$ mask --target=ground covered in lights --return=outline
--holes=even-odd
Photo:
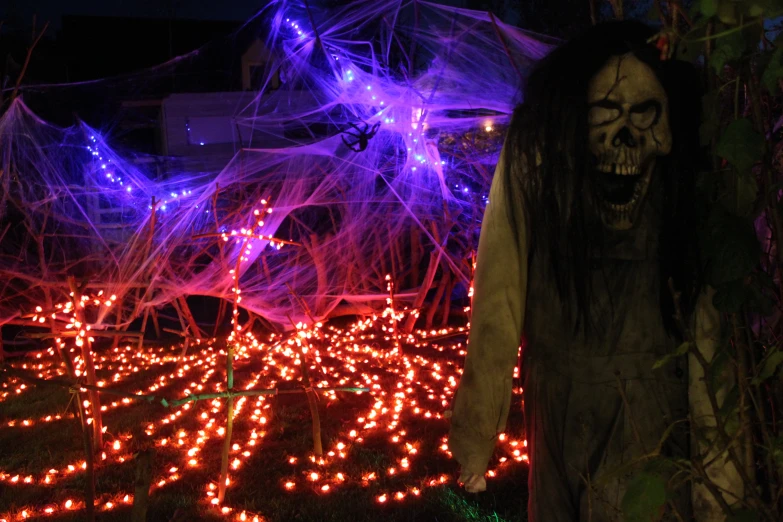
[[[371,388],[370,393],[318,393],[324,455],[318,459],[313,453],[311,416],[304,393],[237,398],[229,481],[225,502],[218,504],[216,497],[227,402],[218,398],[175,406],[103,395],[104,451],[96,468],[97,520],[129,519],[134,490],[134,453],[149,446],[155,450],[148,520],[175,521],[206,520],[298,520],[309,521],[418,520],[437,521],[524,520],[526,458],[520,411],[521,394],[516,389],[509,424],[490,467],[487,494],[469,495],[456,485],[457,469],[446,444],[448,421],[443,415],[450,405],[464,355],[465,328],[417,333],[398,342],[381,323],[370,318],[280,335],[245,335],[235,363],[235,390],[268,388],[289,389],[301,387],[300,344],[315,387],[350,386]],[[26,519],[83,520],[84,455],[79,423],[68,406],[70,395],[65,389],[29,385],[0,373],[0,520],[13,521]],[[114,350],[96,348],[97,374],[104,388],[173,399],[225,390],[225,347],[215,340],[191,347],[183,357],[183,346],[120,346]],[[65,373],[53,350],[36,358],[12,359],[12,366],[48,379]]]

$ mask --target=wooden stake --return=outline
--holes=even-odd
[[[179,305],[179,297],[171,302],[172,307],[175,309],[180,325],[182,332],[186,335],[197,335],[194,333],[189,331],[184,319],[184,315]],[[163,330],[166,331],[165,327]]]
[[[425,328],[429,330],[432,328],[433,320],[439,304],[445,292],[448,282],[448,275],[444,269],[444,273],[440,279],[436,293],[427,311],[425,322]]]
[[[218,499],[219,503],[224,502],[228,480],[228,461],[231,444],[231,438],[233,429],[234,409],[234,398],[230,396],[227,400],[227,421],[224,442],[221,459],[220,482],[218,490]],[[233,351],[230,347],[229,351]]]
[[[317,287],[315,303],[316,314],[323,310],[322,304],[323,296],[326,292],[328,284],[327,273],[327,267],[321,251],[319,250],[318,237],[315,233],[310,235],[309,245],[305,244],[309,251],[316,269],[317,283]]]
[[[239,312],[238,308],[240,288],[240,266],[244,251],[246,247],[247,239],[244,238],[238,253],[234,271],[234,295],[232,317],[232,333],[227,346],[226,368],[227,386],[227,392],[230,394],[234,385],[233,365],[234,351],[234,342],[239,342],[238,322],[239,318]],[[224,442],[221,459],[220,481],[218,491],[218,501],[223,503],[228,483],[228,460],[231,443],[231,439],[233,428],[234,406],[234,398],[230,396],[227,399],[227,419]]]
[[[321,435],[320,417],[318,411],[317,396],[313,388],[309,387],[305,389],[312,418],[313,428],[313,434],[314,454],[317,456],[322,456],[323,452],[322,446]]]
[[[37,35],[35,33],[35,29],[33,29],[33,41],[31,45],[28,49],[26,55],[21,71],[17,78],[15,86],[10,97],[10,101],[13,102],[16,97],[28,67],[34,50],[44,34],[49,25],[48,21]],[[35,26],[35,15],[33,25]]]
[[[156,336],[159,340],[161,337],[161,330],[159,325],[158,316],[157,310],[155,308],[151,308],[150,310],[150,314],[152,318],[154,329],[155,327]]]
[[[215,326],[213,330],[213,337],[217,337],[217,333],[221,322],[225,314],[227,303],[224,299],[220,299],[219,307],[216,321]]]
[[[177,299],[179,302],[181,310],[191,329],[191,335],[197,338],[202,338],[202,333],[187,303],[185,296],[179,296]]]
[[[393,237],[390,226],[387,226],[388,239],[389,243],[389,255],[391,267],[391,272],[392,278],[396,281],[397,276],[401,273],[402,269],[402,265],[397,265],[396,252],[396,242]]]
[[[183,345],[183,349],[180,355],[180,361],[182,362],[186,356],[187,355],[187,351],[189,347],[189,343],[190,341],[189,337],[185,337]]]
[[[384,250],[379,235],[375,234],[374,236],[376,249],[374,257],[379,260],[381,273],[384,275],[388,273],[386,261],[383,255]]]
[[[391,276],[387,275],[387,285],[389,292],[389,308],[391,309],[392,319],[391,335],[393,340],[393,348],[392,353],[395,357],[400,358],[402,357],[402,349],[399,341],[400,337],[398,332],[399,328],[395,309],[394,292],[395,288],[393,275]],[[393,255],[391,259],[393,264]]]
[[[146,332],[146,328],[148,319],[150,314],[150,309],[145,307],[142,324],[140,329],[143,336]]]
[[[439,248],[438,252],[431,252],[430,257],[429,266],[417,295],[414,301],[412,308],[416,309],[420,309],[425,299],[427,294],[433,283],[434,277],[443,251]],[[403,327],[403,332],[407,334],[413,331],[417,317],[417,314],[411,314],[408,317]]]
[[[119,332],[122,319],[122,314],[123,300],[119,299],[115,304],[116,315],[115,328]],[[113,350],[118,347],[120,337],[114,337],[111,348]]]
[[[451,309],[451,300],[452,294],[455,284],[456,278],[449,272],[447,274],[448,282],[443,303],[441,321],[440,327],[444,329],[447,325]]]
[[[472,250],[469,259],[470,266],[469,270],[470,278],[469,288],[468,289],[470,294],[469,301],[470,306],[468,314],[468,321],[470,322],[472,318],[473,308],[473,297],[475,292],[470,292],[473,287],[475,279],[475,274],[476,260],[477,254],[475,250]]]
[[[82,405],[81,394],[77,393],[77,401],[78,415],[82,426],[83,444],[85,453],[86,469],[85,496],[86,521],[90,522],[94,522],[95,518],[94,510],[95,496],[95,484],[94,465],[92,433],[90,427],[86,422],[86,416]]]
[[[89,391],[91,411],[92,409],[93,445],[95,453],[101,450],[103,446],[102,417],[100,398],[99,394],[95,391]],[[97,382],[91,343],[86,336],[80,350],[85,366],[85,373],[87,384],[95,387]],[[83,313],[81,287],[77,285],[74,276],[68,276],[68,283],[71,290],[76,320],[85,325],[87,324]]]
[[[87,423],[83,408],[83,393],[75,391],[76,401],[75,407],[77,416],[80,422],[80,426],[83,440],[83,448],[85,452],[86,472],[87,479],[84,488],[86,518],[87,522],[94,522],[95,519],[94,512],[95,487],[93,457],[93,447],[90,427]],[[61,357],[66,368],[66,372],[72,380],[77,381],[74,367],[69,355],[61,349],[57,343],[56,348]]]
[[[261,259],[262,265],[267,280],[271,282],[273,280],[272,277],[271,272],[269,268],[266,256],[261,255]]]
[[[308,364],[300,345],[294,342],[294,349],[298,351],[301,362],[302,381],[306,392],[312,420],[313,428],[313,438],[314,452],[316,456],[321,456],[323,453],[321,437],[320,420],[317,401],[317,395],[313,388],[309,373]],[[295,327],[293,320],[287,313],[290,322]]]
[[[154,450],[149,448],[139,452],[135,457],[136,464],[134,485],[135,487],[131,517],[131,522],[146,522],[149,497],[149,492],[152,480],[152,463],[154,455]]]

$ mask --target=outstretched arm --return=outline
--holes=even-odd
[[[511,399],[513,370],[517,362],[526,301],[527,279],[527,236],[523,208],[514,209],[517,223],[513,223],[508,201],[505,178],[508,174],[502,155],[496,169],[481,229],[474,284],[474,297],[467,357],[454,402],[449,440],[450,450],[462,468],[462,478],[468,491],[482,491],[485,486],[483,477],[495,447],[497,435],[505,429]]]

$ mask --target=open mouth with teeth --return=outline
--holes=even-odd
[[[611,163],[596,165],[594,178],[596,183],[597,194],[608,208],[615,211],[631,211],[644,194],[649,176],[637,165],[626,165]]]
[[[593,177],[596,195],[599,202],[599,211],[604,225],[614,229],[623,230],[632,228],[637,218],[651,178],[652,169],[636,164],[626,164],[602,162],[594,167]]]

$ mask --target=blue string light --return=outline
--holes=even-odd
[[[352,103],[361,103],[366,99],[368,107],[372,107],[370,114],[374,114],[382,124],[391,125],[395,124],[395,118],[386,111],[388,107],[383,99],[379,100],[378,87],[375,83],[363,83],[364,89],[369,95],[368,99],[356,91],[352,92],[350,98]],[[416,133],[408,132],[411,146],[407,148],[408,153],[412,153],[416,149],[420,149],[418,135],[425,128],[426,123],[422,121],[415,121],[412,125],[414,129],[419,129]],[[286,16],[285,23],[289,30],[304,38],[304,32],[295,19]],[[343,70],[342,81],[346,82],[346,88],[358,78],[353,67],[348,67]],[[413,154],[413,159],[416,164],[425,166],[429,163],[427,154]],[[467,186],[455,185],[455,192],[467,195],[471,193],[471,189]],[[339,60],[338,53],[341,51],[327,46],[328,51],[334,60]],[[489,132],[493,130],[493,124],[491,120],[482,123],[483,130]],[[446,166],[446,160],[440,160],[440,166]],[[417,171],[417,166],[411,166],[412,171]],[[417,119],[421,120],[421,108]],[[487,196],[481,197],[488,202]]]
[[[93,145],[87,145],[87,149],[96,161],[96,166],[99,171],[105,172],[105,179],[113,183],[123,187],[126,194],[131,194],[133,191],[133,186],[125,182],[121,176],[117,176],[112,167],[113,163],[111,158],[105,158],[101,153],[97,143],[97,139],[93,134],[89,138]],[[174,191],[169,192],[169,196],[171,200],[166,198],[157,198],[161,204],[156,206],[156,210],[166,211],[173,200],[179,201],[192,194],[192,190],[182,189],[180,192]],[[147,209],[152,209],[152,205],[147,205]],[[188,132],[190,126],[186,124]],[[203,145],[204,141],[199,143]],[[206,213],[210,213],[207,209]]]

